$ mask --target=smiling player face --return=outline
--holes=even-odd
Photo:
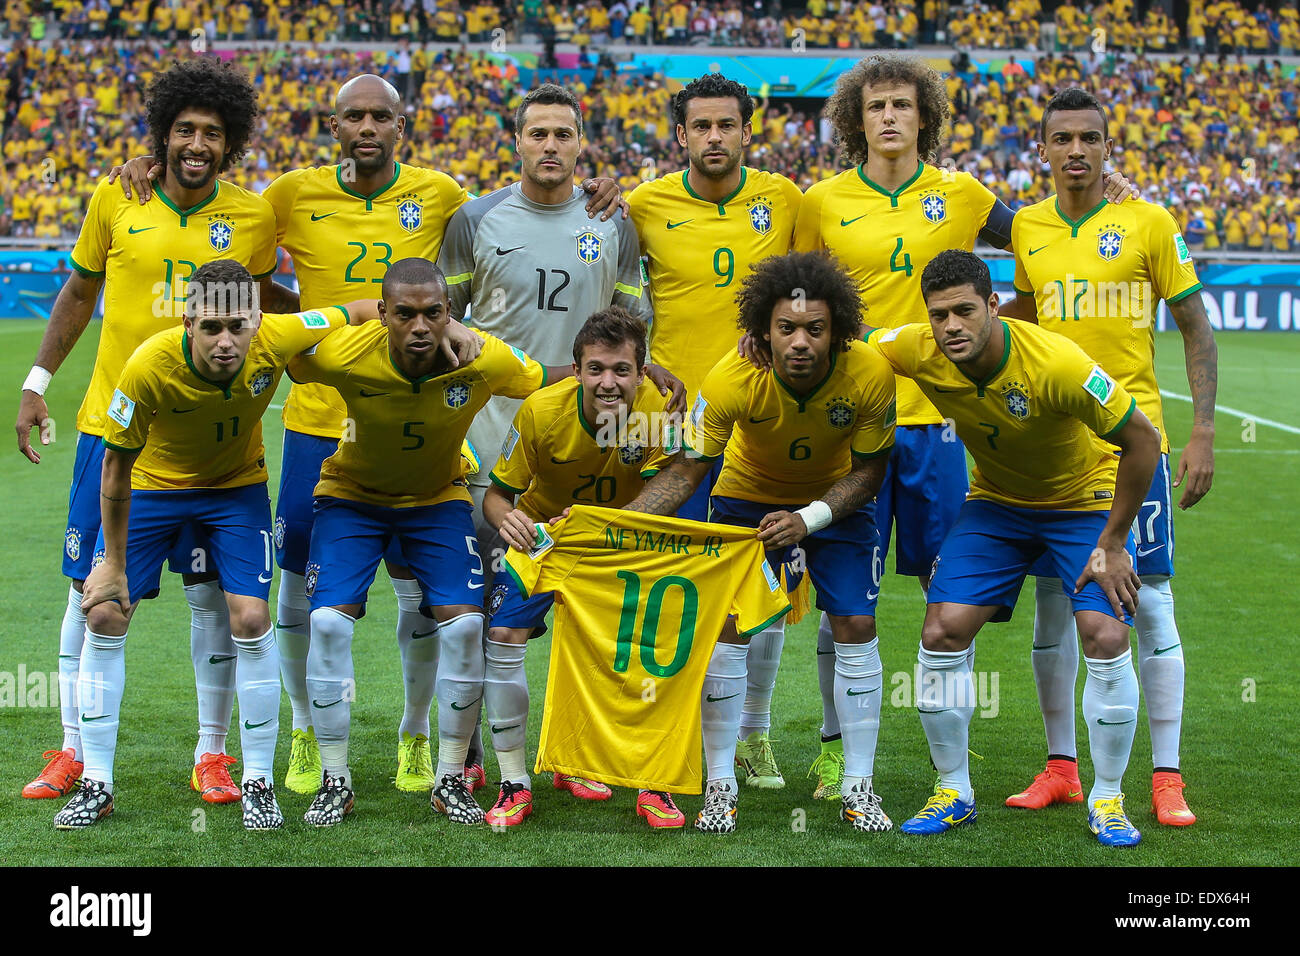
[[[438,361],[439,352],[449,324],[446,291],[440,283],[431,282],[420,284],[396,284],[379,303],[380,319],[388,329],[390,355],[395,365],[409,378],[419,378],[431,373]]]
[[[197,190],[207,186],[215,177],[226,155],[226,133],[220,115],[212,111],[198,108],[186,108],[176,116],[169,131],[167,141],[167,171],[184,190]]]
[[[574,364],[574,373],[583,390],[583,413],[589,423],[596,424],[599,419],[607,419],[611,416],[625,418],[633,403],[636,391],[644,378],[645,367],[637,363],[635,342],[625,341],[615,348],[596,342],[584,347],[581,364]]]
[[[686,104],[686,124],[677,126],[677,138],[680,145],[687,149],[692,169],[711,179],[722,179],[731,174],[741,162],[744,149],[750,145],[752,133],[750,124],[742,123],[740,105],[734,97],[693,98]]]
[[[785,382],[795,387],[810,387],[823,379],[829,370],[831,346],[831,318],[828,304],[823,300],[797,300],[780,299],[773,309],[770,330],[766,337],[770,344],[775,370]]]
[[[1105,137],[1103,116],[1095,109],[1055,111],[1048,117],[1045,133],[1046,141],[1038,145],[1040,160],[1049,164],[1057,193],[1096,191],[1100,202],[1104,165],[1110,156],[1113,141]]]

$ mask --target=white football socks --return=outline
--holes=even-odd
[[[832,631],[828,615],[823,611],[820,621],[816,646],[818,678],[823,710],[823,718],[821,733],[823,738],[833,738],[841,733],[837,710],[834,685],[836,658]]]
[[[70,584],[67,604],[61,624],[58,662],[60,706],[63,734],[62,750],[73,749],[75,760],[83,760],[79,721],[78,699],[76,691],[80,663],[86,630],[86,617],[81,608],[82,594]]]
[[[439,634],[441,645],[436,684],[438,708],[438,759],[435,777],[440,783],[444,776],[463,776],[465,759],[478,717],[485,673],[484,642],[484,614],[467,612],[441,624]]]
[[[960,800],[969,802],[974,800],[969,770],[969,727],[974,711],[975,696],[968,651],[950,652],[930,651],[921,646],[918,653],[916,700],[919,716],[928,741],[932,761],[940,776],[940,787],[957,791]]]
[[[705,751],[708,783],[721,782],[731,787],[733,793],[739,791],[735,775],[735,752],[744,699],[748,650],[747,645],[719,643],[715,647],[707,668],[701,694],[701,721],[703,742]]]
[[[846,794],[861,782],[871,787],[880,723],[883,667],[878,652],[878,637],[865,644],[834,643],[835,668],[834,675],[834,693],[842,736],[845,767],[842,789]]]
[[[398,603],[396,634],[401,657],[404,686],[404,711],[398,730],[398,740],[402,740],[404,734],[429,736],[430,732],[430,711],[435,691],[439,646],[438,625],[435,619],[420,614],[420,607],[423,603],[423,592],[417,580],[408,580],[393,578],[392,584]]]
[[[333,777],[347,781],[348,773],[347,762],[351,704],[355,696],[355,680],[351,649],[355,619],[331,607],[322,607],[312,612],[311,619],[312,642],[306,663],[306,687],[311,701],[313,726],[319,746],[323,771]]]
[[[80,707],[80,730],[84,751],[83,779],[103,782],[111,794],[113,787],[113,772],[124,689],[125,669],[124,645],[127,635],[115,636],[98,634],[87,630],[80,662],[77,695]]]
[[[1143,578],[1135,620],[1138,642],[1140,684],[1148,715],[1154,767],[1178,770],[1185,676],[1185,663],[1174,613],[1174,603],[1168,577],[1151,575]]]
[[[529,704],[528,688],[524,663],[527,645],[496,642],[489,639],[486,643],[486,666],[484,682],[484,699],[502,780],[522,784],[531,790],[531,780],[526,769],[526,733]]]
[[[294,730],[305,730],[313,725],[307,686],[307,661],[310,643],[310,601],[305,592],[305,577],[290,571],[281,570],[277,601],[276,638],[280,662],[283,687],[290,700],[292,711],[292,726]]]
[[[208,581],[183,587],[191,612],[191,653],[198,703],[199,736],[194,754],[195,765],[207,753],[224,754],[235,697],[235,668],[237,652],[231,634],[227,603],[219,581]]]
[[[238,654],[235,682],[238,695],[241,724],[240,741],[244,768],[243,782],[261,778],[269,783],[273,780],[275,747],[277,739],[280,697],[280,667],[274,628],[269,628],[263,635],[249,639],[231,638]]]
[[[1095,781],[1087,799],[1091,807],[1098,799],[1114,798],[1121,793],[1123,775],[1128,762],[1134,737],[1139,693],[1137,679],[1132,664],[1132,650],[1125,650],[1120,656],[1109,660],[1084,658],[1087,670],[1082,705],[1083,714],[1088,731],[1091,756],[1095,773]]]
[[[785,637],[783,620],[753,635],[748,646],[746,695],[743,702],[741,723],[738,732],[739,738],[743,740],[753,733],[768,733],[770,729],[771,713],[771,703]]]
[[[1077,681],[1079,649],[1072,603],[1058,577],[1038,576],[1036,580],[1036,605],[1031,662],[1046,734],[1048,754],[1073,758],[1077,756],[1075,729],[1075,689]]]

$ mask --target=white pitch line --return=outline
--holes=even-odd
[[[1243,454],[1272,455],[1300,455],[1300,449],[1270,449],[1248,448],[1215,448],[1214,455],[1239,453]],[[1171,454],[1182,454],[1183,448],[1171,449]]]
[[[1295,426],[1258,416],[1248,412],[1236,409],[1223,405],[1216,405],[1216,411],[1250,420],[1262,425],[1266,425],[1293,434],[1300,435],[1300,429]],[[1189,396],[1161,389],[1160,394],[1165,397],[1191,403],[1193,399]]]

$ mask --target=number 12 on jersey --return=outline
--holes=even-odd
[[[643,581],[635,572],[620,570],[617,575],[624,585],[613,670],[618,673],[625,673],[630,665],[638,615],[642,617],[640,636],[636,642],[642,667],[654,677],[669,678],[678,673],[688,661],[694,640],[699,600],[698,592],[692,580],[676,575],[667,575],[657,580],[650,588],[642,609]],[[665,665],[658,662],[656,653],[665,598],[674,590],[680,591],[680,608],[675,645],[671,658]]]

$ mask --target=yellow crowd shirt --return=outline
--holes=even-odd
[[[274,216],[268,203],[257,195],[228,182],[216,181],[209,197],[187,210],[179,210],[158,187],[143,207],[135,196],[127,200],[119,185],[101,181],[92,195],[86,217],[70,257],[72,267],[85,276],[105,278],[103,325],[91,379],[76,419],[79,432],[102,436],[109,425],[104,413],[127,360],[139,345],[157,333],[181,326],[188,280],[201,264],[218,259],[233,259],[244,265],[256,279],[272,273],[276,265]]]
[[[250,344],[248,355],[230,382],[222,384],[207,379],[194,365],[191,339],[183,327],[169,329],[152,336],[131,355],[105,409],[104,445],[120,451],[140,452],[131,475],[133,490],[217,489],[238,487],[268,481],[260,421],[290,360],[349,322],[346,309],[332,307],[293,314],[264,314]]]
[[[528,553],[511,550],[504,565],[525,595],[552,591],[556,596],[553,643],[536,769],[593,778],[615,785],[680,793],[700,793],[701,768],[700,694],[714,645],[728,616],[734,616],[740,633],[755,634],[787,612],[789,604],[753,530],[579,505],[561,522],[540,532],[538,544]]]

